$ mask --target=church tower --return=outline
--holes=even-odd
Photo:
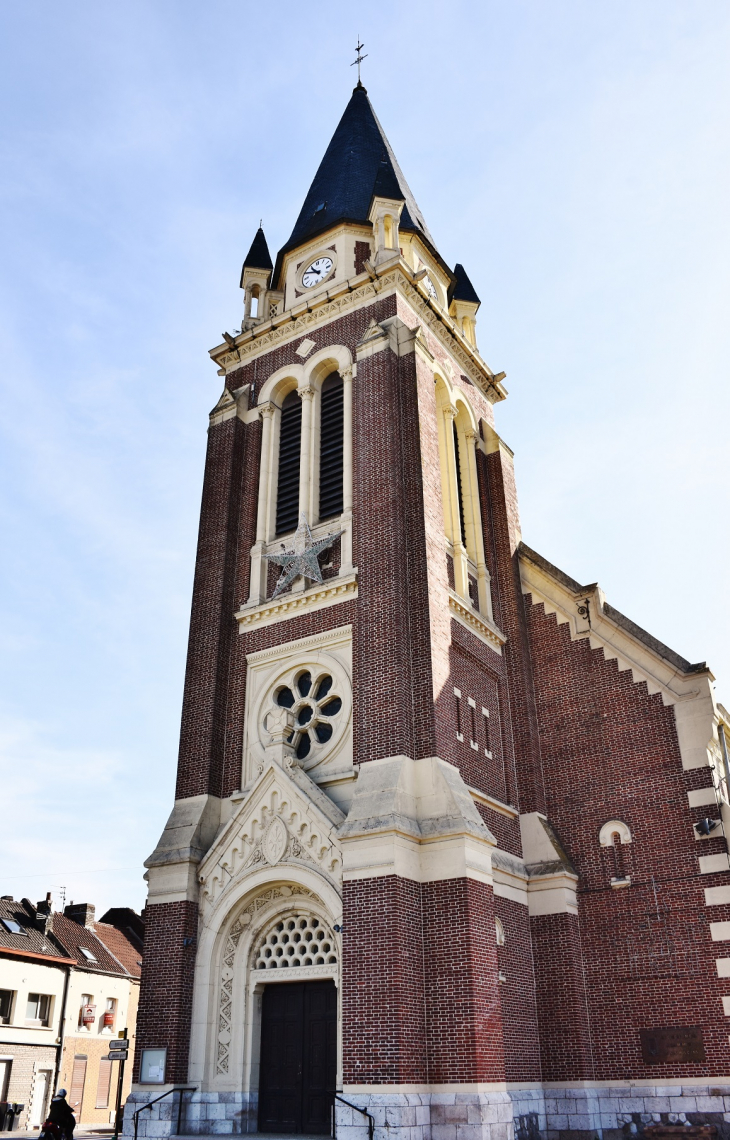
[[[401,1140],[509,1140],[511,1136],[621,1134],[669,1111],[700,1112],[691,1087],[729,1075],[730,957],[714,963],[730,935],[724,720],[705,665],[691,665],[608,605],[599,586],[581,586],[522,543],[511,452],[496,432],[494,412],[507,390],[480,354],[477,336],[478,297],[464,266],[445,263],[362,86],[357,83],[288,238],[273,262],[260,228],[243,263],[243,326],[211,352],[224,390],[210,416],[174,809],[148,867],[147,929],[134,1084],[125,1126],[138,1109],[140,1136],[174,1133],[179,1102],[186,1133],[332,1133],[355,1140],[395,1127]],[[628,1099],[627,1081],[641,1085],[641,1098]]]

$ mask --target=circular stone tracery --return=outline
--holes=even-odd
[[[331,739],[334,729],[334,720],[342,709],[342,698],[333,689],[334,683],[332,675],[326,672],[319,673],[313,678],[312,673],[307,669],[297,677],[292,687],[283,685],[274,693],[274,703],[292,711],[295,719],[294,728],[288,740],[293,745],[297,759],[304,760],[317,745],[324,745]]]
[[[310,914],[299,913],[277,920],[259,941],[254,957],[254,969],[269,969],[337,965],[337,955],[334,934],[322,920]]]

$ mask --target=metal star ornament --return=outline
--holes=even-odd
[[[299,523],[293,539],[293,549],[264,555],[264,557],[283,568],[272,596],[276,598],[297,576],[302,575],[309,580],[321,583],[323,579],[317,556],[333,544],[336,539],[345,532],[341,530],[327,535],[314,541],[305,514],[301,513],[299,517]]]

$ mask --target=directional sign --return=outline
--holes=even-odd
[[[128,1059],[128,1053],[122,1053],[115,1051],[103,1059],[110,1061],[124,1061]]]
[[[123,1039],[111,1039],[108,1044],[109,1050],[112,1051],[124,1051],[128,1049],[129,1043],[128,1039]]]

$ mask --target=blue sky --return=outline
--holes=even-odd
[[[94,901],[99,905],[143,905],[142,861],[154,846],[171,806],[207,417],[221,386],[206,351],[241,320],[240,266],[261,215],[272,250],[284,243],[356,77],[350,62],[358,31],[367,46],[362,78],[444,258],[463,263],[483,301],[477,328],[481,353],[496,372],[505,369],[510,398],[496,410],[499,431],[515,451],[525,541],[582,582],[600,581],[610,602],[692,661],[707,659],[717,675],[717,695],[730,704],[730,651],[725,593],[728,559],[728,387],[730,10],[724,1],[483,0],[479,3],[252,3],[230,0],[127,0],[115,3],[6,0],[0,10],[0,226],[0,513],[4,554],[0,566],[1,892]]]

